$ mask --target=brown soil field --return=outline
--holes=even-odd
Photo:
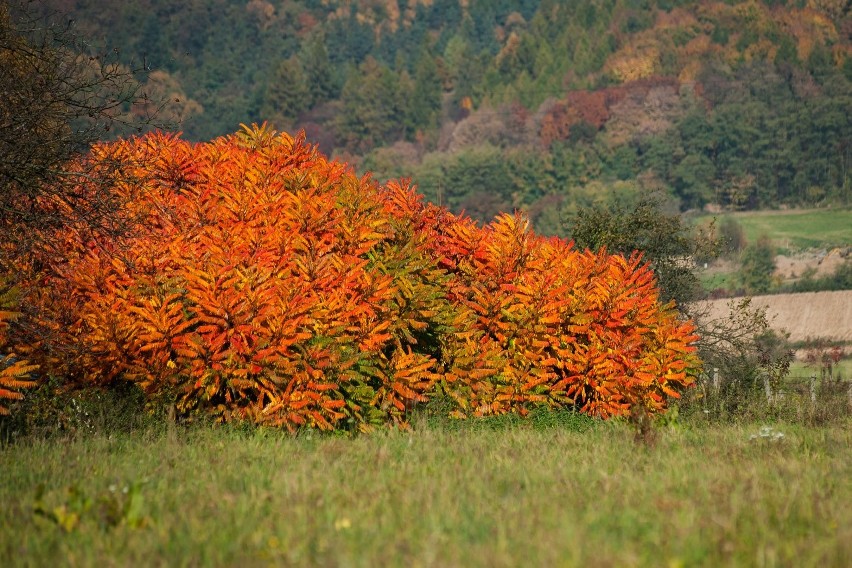
[[[802,251],[786,255],[776,255],[775,260],[776,267],[775,276],[786,282],[796,281],[810,271],[813,277],[818,278],[828,276],[832,274],[852,257],[852,247],[842,248],[836,248],[826,251]]]
[[[822,338],[852,343],[852,290],[839,291],[815,292],[758,296],[753,297],[752,305],[756,307],[766,307],[771,327],[776,330],[788,332],[790,341],[797,342],[813,338]],[[729,306],[731,299],[707,300],[709,311],[707,316],[711,319],[724,318],[730,313]]]

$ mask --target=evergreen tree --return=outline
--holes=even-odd
[[[452,28],[456,27],[462,18],[463,12],[459,0],[434,0],[431,4],[426,15],[426,20],[427,26],[431,29],[439,29],[442,27]]]
[[[304,44],[300,58],[302,62],[310,95],[311,104],[315,105],[335,98],[339,95],[340,91],[325,43],[320,35],[315,35]]]
[[[441,98],[442,94],[441,81],[435,61],[428,52],[423,50],[415,66],[415,72],[413,80],[413,89],[407,101],[407,119],[406,124],[409,135],[435,127],[441,106]]]
[[[375,46],[375,37],[373,29],[368,23],[360,21],[357,16],[356,6],[353,2],[348,18],[334,18],[328,25],[328,32],[326,37],[327,47],[329,55],[336,64],[348,62],[360,62],[371,53]]]
[[[351,68],[341,95],[343,111],[338,118],[338,127],[349,150],[362,152],[367,151],[378,145],[398,140],[403,134],[404,122],[403,103],[399,94],[400,87],[398,76],[385,66],[371,57],[367,57],[361,65]]]
[[[454,34],[448,41],[443,52],[443,59],[445,71],[450,82],[453,88],[457,86],[460,76],[465,64],[465,59],[471,57],[472,53],[469,43],[464,38],[461,34]]]
[[[292,56],[280,63],[276,69],[273,78],[268,84],[264,98],[263,113],[279,128],[287,129],[292,127],[299,114],[310,107],[312,103],[311,92],[306,73],[298,56]]]

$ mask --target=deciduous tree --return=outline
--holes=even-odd
[[[71,222],[70,218],[92,224],[105,224],[117,205],[103,193],[83,196],[77,190],[78,178],[86,172],[72,172],[64,166],[73,157],[85,151],[92,142],[100,138],[140,130],[151,122],[158,108],[141,88],[133,76],[135,71],[121,64],[114,53],[95,52],[75,32],[73,21],[57,16],[43,16],[33,10],[30,1],[0,5],[0,222],[5,243],[26,248],[33,245],[34,227]],[[145,110],[141,115],[130,112],[134,103],[140,103]]]
[[[656,274],[661,290],[662,297],[666,300],[675,300],[679,306],[685,307],[700,296],[700,285],[693,268],[696,257],[702,258],[714,254],[715,242],[708,235],[696,234],[683,221],[679,214],[666,212],[663,208],[663,199],[657,195],[641,196],[639,200],[632,208],[617,202],[607,206],[596,206],[578,211],[567,223],[569,237],[573,239],[578,247],[595,251],[604,250],[616,254],[629,255],[636,251],[641,252]]]
[[[776,267],[774,249],[768,237],[762,235],[757,242],[747,246],[742,253],[740,273],[740,283],[748,294],[759,294],[768,292],[772,285],[774,271]]]

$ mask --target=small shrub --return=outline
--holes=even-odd
[[[66,533],[74,532],[82,524],[94,520],[102,530],[110,530],[122,526],[134,529],[145,528],[152,520],[144,514],[145,503],[141,488],[142,484],[137,482],[120,487],[113,485],[94,497],[84,493],[76,486],[67,487],[66,497],[60,505],[50,506],[45,503],[44,486],[38,486],[32,510],[36,516],[56,525]]]
[[[727,255],[732,255],[740,253],[747,245],[744,229],[740,223],[730,216],[724,216],[720,222],[718,227],[719,239],[723,252]]]
[[[67,436],[72,437],[99,434],[106,435],[143,429],[153,425],[154,420],[163,419],[161,408],[147,408],[144,394],[138,385],[125,381],[119,382],[109,388],[94,386],[80,386],[69,388],[56,378],[43,378],[28,394],[27,398],[20,403],[20,411],[6,418],[0,425],[0,440],[9,441],[26,436],[37,438],[48,438],[54,436]]]
[[[740,282],[747,294],[759,294],[769,292],[773,283],[773,274],[776,267],[774,250],[768,237],[762,236],[757,242],[746,247],[742,253],[740,273]]]
[[[852,290],[852,260],[846,260],[843,264],[839,265],[833,273],[822,277],[814,278],[815,270],[811,269],[809,272],[804,274],[800,280],[785,287],[780,291],[793,293],[804,292],[831,291],[836,290]]]

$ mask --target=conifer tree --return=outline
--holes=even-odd
[[[264,113],[280,127],[290,127],[299,114],[311,106],[311,92],[306,73],[298,56],[292,56],[280,62],[266,90],[264,105]]]
[[[315,105],[336,98],[339,94],[339,88],[323,38],[318,35],[305,42],[300,58],[303,63],[304,72],[310,94],[311,105]]]
[[[441,82],[436,63],[427,51],[423,51],[416,64],[413,81],[415,86],[408,102],[407,125],[410,135],[419,130],[425,130],[435,126],[437,117],[441,107]]]

